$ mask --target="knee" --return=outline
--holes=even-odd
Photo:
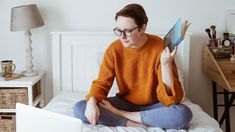
[[[86,106],[86,102],[87,101],[83,100],[81,101],[80,101],[75,104],[73,112],[74,112],[75,117],[80,119],[84,121],[86,121],[85,112]]]
[[[188,125],[191,120],[193,115],[192,114],[191,110],[185,105],[184,104],[181,104],[176,106],[177,107],[176,110],[177,108],[175,115],[176,116],[175,119],[175,126],[176,124],[175,128],[179,129],[184,128]]]

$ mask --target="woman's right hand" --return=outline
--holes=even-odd
[[[90,124],[95,125],[97,124],[99,118],[100,112],[99,108],[97,104],[97,101],[95,97],[90,97],[88,101],[87,102],[86,108],[85,111],[85,115],[87,119],[90,123]]]

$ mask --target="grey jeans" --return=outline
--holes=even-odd
[[[115,107],[121,110],[123,110],[133,112],[139,111],[140,112],[141,120],[142,124],[155,127],[159,127],[165,129],[180,129],[186,127],[192,118],[192,113],[191,111],[186,105],[182,104],[176,104],[168,106],[165,106],[161,103],[157,103],[150,105],[143,106],[135,105],[125,100],[120,97],[114,96],[116,97],[109,97],[107,100]],[[126,126],[128,119],[125,118],[117,115],[105,109],[100,107],[100,116],[98,122],[98,124],[100,124],[108,126]],[[82,101],[77,102],[74,107],[74,115],[78,118],[82,120],[84,122],[89,123],[89,122],[85,116],[86,101],[82,99]]]

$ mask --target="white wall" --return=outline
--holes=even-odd
[[[235,0],[180,0],[176,1],[168,0],[143,1],[139,0],[102,0],[98,1],[90,0],[69,0],[65,1],[51,0],[0,0],[0,7],[0,60],[8,59],[12,59],[17,66],[17,70],[20,71],[24,68],[25,64],[24,37],[24,32],[10,32],[10,11],[11,7],[27,4],[35,3],[37,4],[46,24],[45,26],[32,30],[34,64],[36,69],[43,69],[47,71],[46,80],[46,103],[52,98],[51,52],[50,31],[73,30],[77,31],[92,30],[112,31],[115,25],[114,16],[116,12],[128,3],[134,3],[132,2],[140,3],[145,9],[149,18],[148,29],[160,31],[158,32],[167,31],[172,26],[178,17],[182,17],[184,19],[188,19],[192,24],[188,30],[192,33],[191,44],[191,52],[190,56],[191,60],[190,67],[190,97],[194,102],[199,104],[204,110],[210,114],[212,114],[212,99],[210,81],[202,74],[202,49],[203,45],[207,40],[207,36],[204,30],[212,24],[216,25],[218,34],[221,36],[222,32],[226,31],[226,22],[225,17],[226,9],[235,9]],[[230,111],[234,111],[233,107]]]

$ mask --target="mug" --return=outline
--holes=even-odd
[[[14,71],[16,67],[15,64],[14,65],[12,60],[4,60],[2,61],[1,62],[2,73],[3,77],[12,76],[12,74]]]

